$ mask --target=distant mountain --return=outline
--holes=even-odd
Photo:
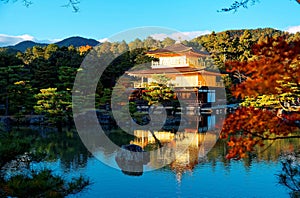
[[[32,48],[34,46],[39,46],[43,47],[48,45],[49,44],[42,43],[38,43],[31,41],[23,41],[13,46],[8,46],[7,48],[15,50],[24,52],[27,48]]]
[[[68,47],[72,45],[75,47],[85,46],[86,45],[95,46],[99,44],[100,43],[96,40],[92,39],[88,39],[80,37],[70,37],[56,43],[54,44],[56,44],[60,47],[64,46]]]
[[[85,46],[86,45],[95,46],[101,43],[94,39],[89,39],[77,36],[73,36],[75,37],[70,37],[63,40],[55,43],[56,44],[60,47],[64,46],[68,47],[72,45],[75,47]],[[238,30],[228,30],[220,32],[215,33],[214,31],[213,33],[209,34],[203,35],[193,39],[192,42],[196,42],[204,46],[206,42],[210,40],[210,35],[214,34],[222,40],[222,35],[225,33],[229,35],[232,38],[240,37],[244,33],[245,29],[240,29]],[[254,41],[256,41],[261,37],[278,35],[282,35],[286,34],[285,32],[271,28],[259,28],[255,29],[248,29],[248,30],[251,34]],[[5,47],[11,50],[14,50],[23,52],[28,48],[30,48],[37,45],[42,47],[47,45],[49,44],[43,43],[38,43],[31,41],[24,41],[12,46]]]
[[[86,45],[95,46],[99,44],[100,42],[96,41],[98,40],[84,38],[82,37],[70,37],[55,43],[56,44],[60,47],[64,47],[62,46],[68,47],[72,45],[75,47],[85,46]],[[39,46],[43,47],[49,45],[45,43],[38,43],[31,41],[23,41],[13,46],[7,46],[6,48],[23,52],[28,48],[32,48],[34,46]]]

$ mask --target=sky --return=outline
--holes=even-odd
[[[235,0],[155,0],[148,1],[144,0],[81,0],[79,6],[80,11],[76,13],[70,8],[63,7],[69,0],[31,0],[33,4],[27,8],[23,5],[22,0],[15,2],[11,0],[7,3],[0,2],[0,46],[11,45],[24,40],[31,40],[41,42],[55,42],[71,36],[79,36],[96,39],[101,41],[123,31],[134,28],[151,26],[175,29],[180,32],[184,32],[188,36],[193,37],[213,31],[217,32],[226,30],[237,29],[249,29],[270,27],[281,30],[293,32],[300,31],[300,5],[294,0],[261,0],[253,6],[249,6],[247,9],[241,8],[236,12],[217,12],[222,8],[229,7]]]

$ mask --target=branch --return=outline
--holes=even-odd
[[[23,0],[23,2],[24,6],[28,7],[33,3],[29,0]]]
[[[233,3],[232,4],[230,7],[226,8],[221,8],[223,9],[216,11],[219,12],[229,12],[231,11],[236,12],[240,7],[247,8],[248,8],[248,4],[251,3],[250,6],[252,6],[257,2],[259,2],[259,0],[239,0],[241,1],[236,1]],[[300,0],[294,0],[299,4],[300,4]]]
[[[266,138],[262,135],[258,135],[260,134],[257,132],[255,133],[245,130],[242,131],[245,132],[247,134],[254,135],[252,136],[258,137],[262,139]]]
[[[79,8],[80,0],[69,0],[66,2],[68,3],[62,6],[65,7],[70,7],[72,8],[74,12],[78,12],[79,10]],[[30,0],[22,0],[22,1],[24,5],[24,6],[28,7],[32,4],[34,3]],[[7,3],[9,3],[11,1],[16,2],[19,0],[0,0],[0,2]]]
[[[162,148],[162,143],[161,142],[156,136],[154,132],[155,131],[150,130],[151,133],[155,140],[158,144],[159,148]]]
[[[262,135],[259,135],[259,133],[254,133],[249,131],[243,130],[245,133],[250,134],[254,136],[262,139],[263,140],[274,140],[283,139],[287,139],[300,138],[300,135],[288,136],[279,136],[271,138],[272,137],[266,137]]]
[[[263,140],[274,140],[283,139],[287,139],[300,138],[300,135],[297,135],[293,136],[282,136],[271,138],[263,138]]]
[[[68,0],[68,3],[62,6],[65,7],[71,7],[72,8],[74,12],[78,12],[79,10],[79,6],[78,5],[80,4],[80,0]]]
[[[252,7],[255,3],[255,2],[259,2],[259,0],[239,0],[241,1],[236,1],[233,3],[232,4],[229,8],[223,8],[220,10],[217,11],[220,12],[227,12],[232,11],[236,12],[240,7],[247,8],[248,8],[248,5],[250,2]]]
[[[29,0],[22,0],[24,5],[24,6],[28,7],[33,3]],[[10,0],[0,0],[1,2],[5,3],[9,3]],[[18,0],[13,0],[13,2],[16,2]]]
[[[299,186],[296,184],[299,183],[294,180],[296,180],[295,177],[298,172],[299,171],[295,171],[295,170],[292,166],[292,161],[287,160],[287,161],[282,163],[283,167],[282,169],[289,178],[291,183],[294,187],[293,187],[290,185],[289,185],[287,180],[282,178],[283,179],[283,183],[289,188],[294,191],[299,191]]]
[[[260,152],[258,152],[262,154],[263,153],[275,143],[275,140],[273,140],[269,145]]]

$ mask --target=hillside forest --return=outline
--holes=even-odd
[[[299,103],[299,75],[300,33],[293,34],[269,28],[262,29],[238,30],[230,30],[201,36],[189,41],[181,41],[181,43],[199,50],[206,51],[211,55],[212,64],[208,64],[206,69],[210,71],[219,71],[227,76],[223,79],[226,89],[228,103],[240,103],[241,108],[227,119],[222,137],[229,140],[231,149],[228,155],[229,158],[241,158],[256,145],[263,145],[263,140],[275,137],[288,136],[291,131],[295,131],[295,124],[299,114],[288,115],[287,122],[274,128],[277,123],[282,123],[282,117],[277,117],[279,110],[295,111],[292,107]],[[72,93],[73,83],[79,68],[86,55],[93,49],[100,54],[106,54],[118,55],[106,69],[101,77],[96,90],[96,109],[110,103],[111,91],[119,77],[131,68],[140,64],[149,69],[152,58],[146,55],[147,51],[168,46],[174,44],[175,40],[168,37],[161,41],[148,36],[145,40],[136,39],[128,43],[124,41],[116,42],[106,42],[93,46],[82,43],[69,43],[65,46],[56,44],[38,45],[20,49],[8,47],[0,48],[0,116],[12,116],[19,118],[30,115],[46,115],[47,123],[61,129],[61,127],[72,123]],[[267,114],[264,109],[274,109]],[[269,128],[273,130],[265,130],[265,126]],[[245,136],[241,137],[241,131]],[[261,118],[256,116],[261,114]],[[235,125],[227,123],[236,123]]]

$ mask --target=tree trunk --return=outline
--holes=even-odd
[[[58,132],[62,132],[62,121],[57,121],[56,125]]]
[[[8,116],[9,114],[9,99],[7,89],[6,91],[6,95],[5,108],[5,116]]]

